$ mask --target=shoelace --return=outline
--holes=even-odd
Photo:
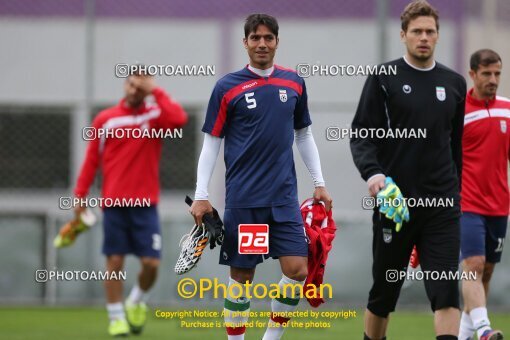
[[[191,242],[194,240],[194,237],[200,227],[196,224],[191,231],[187,234],[184,234],[179,242],[179,247],[186,250],[188,252],[193,251],[194,246],[196,246],[197,241],[198,243],[198,237],[197,240],[196,238],[194,243]],[[205,229],[204,227],[204,231],[205,233]]]
[[[179,242],[179,247],[184,248],[182,247],[187,247],[187,243],[189,242],[189,238],[191,237],[191,232],[187,234],[184,234]]]
[[[190,252],[190,248],[193,248],[189,246],[191,246],[192,236],[194,234],[193,229],[190,233],[183,235],[179,243],[179,245],[182,249],[186,250],[187,253]]]

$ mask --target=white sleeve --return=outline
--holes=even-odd
[[[208,200],[208,186],[213,173],[222,142],[222,138],[216,137],[209,134],[205,133],[203,146],[201,152],[198,163],[197,170],[197,179],[195,195],[195,200]]]
[[[322,175],[321,167],[320,158],[317,147],[314,140],[310,126],[302,129],[295,130],[295,139],[296,145],[303,161],[308,169],[311,176],[313,180],[315,187],[325,186],[325,182]]]

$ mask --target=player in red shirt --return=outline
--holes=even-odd
[[[187,115],[180,105],[169,97],[163,89],[156,86],[154,79],[139,72],[135,72],[127,78],[124,87],[125,97],[118,104],[99,113],[92,122],[95,136],[90,140],[74,193],[77,198],[85,198],[100,166],[102,174],[102,199],[123,200],[136,206],[103,206],[104,241],[103,246],[108,273],[123,271],[125,255],[131,253],[140,258],[141,268],[137,282],[123,305],[123,285],[121,280],[105,280],[107,307],[110,320],[108,331],[111,336],[129,335],[130,328],[132,333],[141,333],[148,312],[145,303],[148,291],[154,284],[160,262],[161,238],[159,219],[156,207],[159,199],[159,163],[161,155],[162,138],[154,138],[155,133],[148,137],[147,132],[165,131],[182,127],[187,123]],[[151,94],[155,98],[155,104],[147,104],[144,99]],[[74,209],[78,217],[85,207],[78,207]],[[140,206],[140,202],[148,202],[150,206]],[[134,138],[145,131],[144,138]],[[105,131],[118,133],[105,134]]]
[[[462,282],[462,292],[465,303],[461,321],[459,339],[472,339],[475,330],[480,340],[496,340],[503,339],[502,332],[491,329],[486,306],[489,283],[496,263],[500,262],[506,233],[509,208],[509,194],[507,173],[510,147],[510,100],[496,95],[502,67],[501,57],[495,52],[486,48],[476,52],[471,56],[469,73],[475,86],[467,92],[463,140],[463,162],[461,204],[463,214],[461,218],[461,255],[463,271],[476,273],[476,280]]]

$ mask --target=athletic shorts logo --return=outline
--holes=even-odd
[[[436,96],[439,101],[445,101],[446,98],[446,94],[445,89],[446,88],[437,86],[436,89]]]
[[[303,227],[303,231],[305,239],[307,244],[311,244],[311,241],[306,232],[306,230],[304,226]]]
[[[392,240],[392,229],[383,228],[383,239],[385,243],[390,243]]]
[[[287,93],[285,89],[280,89],[279,91],[279,95],[281,102],[286,102],[287,100]]]
[[[410,85],[406,84],[404,84],[402,89],[404,93],[408,94],[411,93],[412,90]]]
[[[238,228],[238,250],[239,254],[269,254],[269,224],[240,224]]]
[[[238,303],[243,304],[248,302],[248,299],[245,297],[240,297],[236,299],[236,303]]]
[[[161,250],[162,246],[162,242],[161,235],[157,234],[153,234],[152,237],[152,248],[155,250]]]
[[[502,238],[498,238],[498,246],[496,247],[495,252],[502,252],[503,250],[504,244],[504,240],[506,239]]]
[[[502,133],[506,133],[507,129],[507,125],[505,120],[501,120],[500,123],[501,131]]]

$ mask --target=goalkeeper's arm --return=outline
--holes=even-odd
[[[213,210],[208,198],[208,186],[214,170],[221,145],[222,139],[211,135],[205,132],[203,147],[199,159],[197,169],[197,179],[195,195],[195,199],[190,209],[190,212],[193,216],[197,225],[202,225],[202,217],[207,213],[211,213]]]
[[[358,131],[362,129],[379,128],[390,128],[389,119],[385,111],[385,90],[377,76],[369,76],[366,81],[360,98],[356,113],[351,125],[354,131]],[[378,192],[385,186],[385,175],[377,157],[379,141],[373,138],[362,138],[355,134],[350,141],[350,147],[354,162],[360,172],[362,177],[367,183],[370,195],[375,197]]]

